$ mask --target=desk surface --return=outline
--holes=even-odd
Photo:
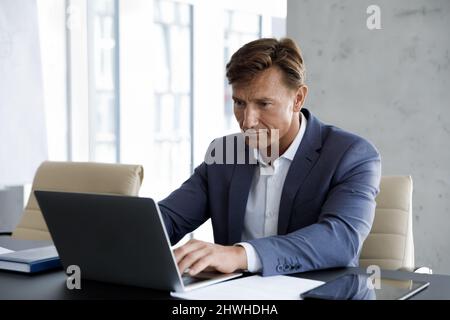
[[[82,286],[81,290],[71,290],[67,289],[66,284],[67,275],[61,270],[52,271],[33,275],[4,271],[0,270],[0,299],[110,299],[166,299],[171,298],[167,292],[143,288],[103,283],[94,281],[82,280]],[[394,279],[403,280],[411,279],[430,282],[430,286],[425,290],[416,295],[411,299],[450,299],[450,276],[444,275],[436,275],[418,274],[400,271],[394,271],[384,270],[381,275]],[[329,281],[347,273],[363,273],[365,269],[359,268],[338,268],[340,269],[325,270],[295,274],[294,276],[324,281]],[[11,240],[9,237],[0,237],[0,246],[16,250],[39,246],[48,245],[48,242],[35,242]]]

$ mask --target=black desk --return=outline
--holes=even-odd
[[[170,298],[169,294],[165,292],[142,288],[109,284],[94,281],[82,280],[81,284],[82,286],[81,290],[67,290],[66,283],[67,276],[62,270],[52,271],[34,275],[24,274],[0,270],[0,300],[5,299],[112,299],[166,299]],[[401,280],[411,279],[430,282],[430,286],[425,290],[416,295],[411,299],[450,299],[450,276],[444,275],[432,275],[420,274],[398,271],[382,271],[382,275],[391,278]],[[364,273],[365,270],[361,268],[339,268],[341,269],[325,270],[295,274],[300,277],[324,281],[328,281],[347,273]],[[33,247],[48,245],[48,242],[13,241],[7,237],[0,237],[0,246],[16,250]]]

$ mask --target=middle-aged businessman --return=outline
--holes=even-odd
[[[179,269],[194,275],[205,269],[226,272],[241,270],[260,272],[265,276],[342,266],[357,266],[362,245],[370,230],[374,218],[375,198],[378,193],[381,171],[380,155],[372,144],[358,136],[322,122],[303,106],[308,90],[305,84],[305,69],[300,49],[292,39],[261,39],[250,42],[234,53],[226,67],[226,75],[232,87],[235,116],[243,133],[251,130],[257,137],[256,144],[251,145],[245,137],[245,148],[253,148],[254,154],[264,154],[262,150],[277,146],[280,156],[265,163],[266,157],[259,157],[257,162],[223,164],[203,162],[195,170],[193,175],[159,204],[170,239],[173,244],[211,217],[215,243],[192,240],[174,250]],[[264,174],[261,167],[272,168],[271,174]],[[258,143],[265,136],[266,143]]]

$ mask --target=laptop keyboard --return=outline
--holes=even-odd
[[[186,286],[191,284],[200,282],[211,279],[216,277],[221,274],[216,272],[210,272],[204,271],[194,276],[190,276],[189,274],[183,274],[182,277],[183,284]]]
[[[203,278],[198,278],[187,275],[183,275],[182,278],[183,284],[186,286],[191,284],[200,282],[206,280]]]

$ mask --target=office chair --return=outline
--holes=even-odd
[[[52,240],[34,195],[34,190],[94,193],[137,196],[143,179],[143,167],[139,165],[109,164],[101,163],[77,162],[54,162],[46,161],[41,164],[37,171],[33,181],[32,190],[22,217],[18,225],[12,234],[12,238],[28,240]]]
[[[411,271],[415,271],[421,273],[432,273],[431,269],[424,267],[415,270],[413,233],[412,224],[413,220],[412,215],[412,195],[413,185],[411,176],[385,176],[381,178],[380,191],[376,199],[376,207],[375,216],[372,228],[366,240],[363,245],[359,261],[361,267],[366,267],[370,265],[377,265],[382,269],[387,269]]]

